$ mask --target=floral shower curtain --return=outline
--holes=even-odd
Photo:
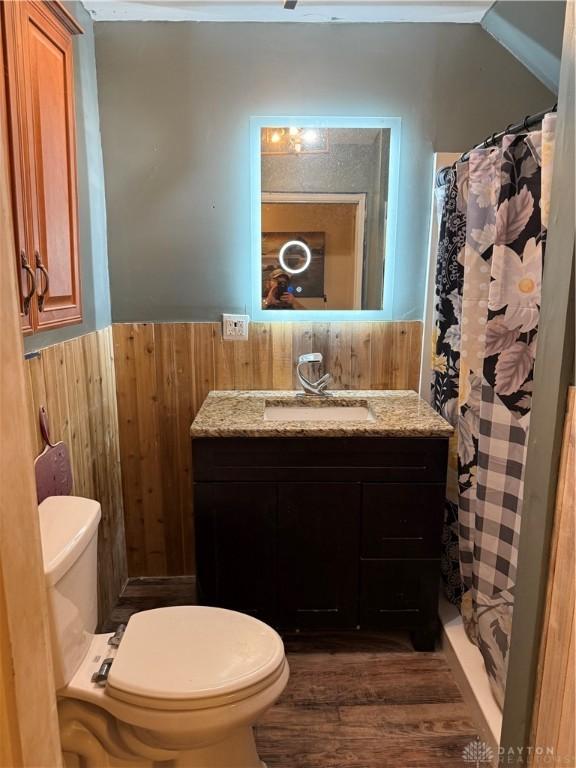
[[[456,426],[460,361],[460,331],[461,301],[464,273],[462,257],[466,231],[465,210],[462,197],[459,193],[455,169],[448,169],[442,186],[437,189],[437,202],[440,218],[436,279],[436,295],[433,342],[434,346],[433,355],[432,400],[435,408],[452,426]],[[447,595],[452,602],[459,603],[463,590],[458,564],[458,496],[457,473],[457,433],[450,440],[443,543],[442,574]]]
[[[436,290],[436,342],[433,385],[435,406],[455,427],[450,473],[457,476],[457,492],[452,481],[448,482],[443,571],[449,599],[459,603],[469,636],[480,648],[497,702],[503,704],[513,608],[522,503],[523,478],[531,405],[532,385],[538,326],[543,255],[545,246],[554,137],[555,115],[546,116],[541,131],[505,137],[502,147],[472,151],[468,161],[458,163],[448,174],[443,196]],[[463,276],[449,283],[444,275]]]

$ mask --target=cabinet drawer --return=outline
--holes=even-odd
[[[361,556],[367,558],[439,558],[440,550],[445,490],[444,484],[363,484],[361,546]]]
[[[366,626],[389,628],[416,628],[434,621],[437,613],[440,572],[440,560],[361,560],[361,588],[360,605],[361,623]]]
[[[448,439],[444,438],[361,437],[337,438],[248,437],[244,438],[192,438],[194,479],[198,482],[231,481],[304,482],[330,481],[334,482],[357,481],[388,482],[445,482]]]

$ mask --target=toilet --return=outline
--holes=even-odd
[[[65,765],[92,768],[107,766],[161,766],[199,768],[264,768],[255,748],[252,726],[278,698],[287,684],[289,671],[281,638],[273,629],[253,617],[230,610],[200,606],[167,607],[133,614],[123,633],[94,634],[97,622],[97,540],[100,506],[96,501],[78,497],[59,496],[45,499],[39,506],[42,547],[49,603],[54,670],[58,699],[61,739]]]

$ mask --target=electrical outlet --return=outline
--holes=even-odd
[[[248,315],[238,314],[222,314],[222,332],[224,340],[248,340],[248,331],[250,319]]]

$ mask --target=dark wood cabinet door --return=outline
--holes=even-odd
[[[36,274],[38,315],[37,328],[48,329],[81,321],[80,283],[78,249],[75,131],[72,36],[46,4],[29,1],[20,3],[25,80],[29,169],[33,191],[32,201],[34,232],[34,248],[30,256]]]
[[[276,589],[276,534],[277,488],[275,484],[257,483],[212,483],[194,485],[197,574],[199,599],[202,604],[220,606],[250,614],[273,623],[275,619]]]
[[[278,580],[280,614],[285,626],[306,628],[352,627],[357,625],[358,570],[359,566],[359,522],[361,486],[355,483],[323,483],[280,483],[278,502]]]

